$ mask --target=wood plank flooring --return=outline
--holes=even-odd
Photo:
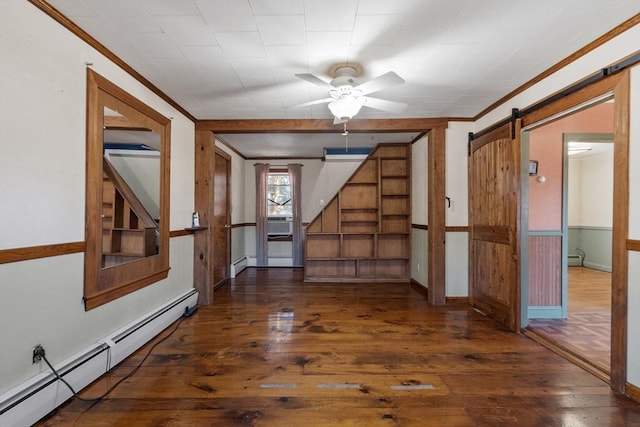
[[[214,302],[180,323],[175,333],[156,347],[140,369],[95,406],[74,399],[49,416],[39,425],[146,426],[579,426],[640,426],[640,405],[613,392],[606,384],[522,335],[510,333],[490,319],[462,304],[435,308],[407,284],[303,284],[302,270],[284,269],[249,269],[215,293]],[[137,365],[151,348],[153,341],[82,393],[86,396],[98,395]]]
[[[529,329],[575,354],[604,372],[610,373],[611,333],[611,273],[604,272],[589,268],[581,267],[569,267],[568,272],[568,319],[531,319]]]

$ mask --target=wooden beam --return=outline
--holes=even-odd
[[[208,228],[194,234],[194,271],[193,276],[194,287],[198,292],[198,305],[202,306],[212,304],[214,292],[213,285],[214,276],[213,247],[212,241],[213,237],[212,223],[213,215],[213,186],[215,141],[213,133],[205,131],[196,131],[195,142],[195,210],[199,213],[201,226]]]
[[[325,133],[337,132],[343,130],[343,124],[335,125],[332,120],[308,119],[257,119],[253,120],[200,120],[196,122],[196,131],[210,131],[216,133]],[[413,119],[355,120],[349,121],[347,125],[349,132],[422,132],[438,127],[447,128],[447,118],[411,118]]]
[[[446,146],[445,127],[434,128],[429,134],[428,149],[428,192],[429,196],[428,211],[428,290],[428,298],[430,303],[434,305],[446,305],[445,272],[445,165],[445,150]]]

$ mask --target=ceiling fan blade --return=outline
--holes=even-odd
[[[319,104],[326,103],[330,102],[334,100],[333,98],[323,98],[325,99],[320,99],[307,102],[287,107],[285,108],[300,108],[307,107]]]
[[[398,102],[369,97],[364,97],[365,101],[364,106],[380,110],[397,114],[401,113],[407,108],[407,104]]]
[[[384,89],[402,84],[405,82],[399,75],[392,71],[390,71],[363,83],[354,88],[361,91],[363,95],[366,95]]]
[[[330,90],[330,89],[334,89],[334,87],[324,80],[312,74],[306,73],[302,73],[304,74],[295,74],[295,76],[308,82],[323,88]]]

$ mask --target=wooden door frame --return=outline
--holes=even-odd
[[[445,231],[446,213],[445,202],[446,130],[448,126],[448,118],[413,118],[409,119],[355,119],[349,121],[349,133],[368,132],[424,132],[429,134],[428,183],[429,200],[428,209],[428,240],[427,244],[428,258],[428,287],[427,298],[433,305],[442,305],[446,304],[445,261]],[[341,131],[331,120],[321,119],[255,119],[253,120],[200,120],[196,122],[196,140],[200,133],[218,134],[223,133],[333,133]],[[196,148],[196,156],[201,155],[200,151]]]
[[[214,189],[215,155],[219,154],[229,160],[229,168],[227,172],[227,218],[230,219],[230,181],[231,157],[226,153],[215,146],[215,136],[211,131],[203,130],[196,130],[195,141],[194,176],[195,180],[194,209],[199,213],[201,229],[194,231],[194,270],[193,275],[194,287],[198,292],[198,305],[208,305],[213,303],[214,284],[214,266],[212,260],[218,255],[214,253],[214,230],[212,226],[212,220],[214,212],[213,193]],[[226,258],[230,261],[231,246],[229,230]]]
[[[524,128],[580,106],[609,93],[613,93],[614,103],[614,185],[613,204],[616,208],[613,213],[612,272],[611,353],[611,362],[610,381],[613,388],[622,393],[626,392],[627,360],[627,329],[628,261],[627,241],[629,222],[629,137],[630,115],[630,70],[625,70],[601,79],[585,87],[531,112],[522,116],[522,127]],[[528,209],[528,200],[523,198],[521,202],[523,209]]]

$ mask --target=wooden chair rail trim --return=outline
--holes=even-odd
[[[181,229],[183,230],[176,230],[170,231],[170,233],[169,237],[172,238],[185,236],[190,235],[191,235],[195,232],[185,229]]]
[[[84,252],[86,248],[86,244],[83,240],[77,242],[57,243],[53,244],[16,248],[0,249],[0,264],[31,260],[65,255]],[[170,232],[170,238],[191,235],[187,230],[175,230]]]
[[[50,257],[70,254],[84,252],[86,245],[84,241],[78,241],[80,242],[61,243],[18,248],[13,248],[0,250],[0,264],[16,262]]]
[[[640,251],[640,240],[636,240],[628,239],[626,245],[627,246],[627,250],[632,251]]]
[[[467,226],[446,226],[445,228],[445,232],[469,232],[470,228]],[[412,224],[411,227],[413,229],[427,230],[429,229],[429,225],[416,224]]]
[[[445,229],[446,232],[469,232],[470,230],[469,226],[446,226]]]

